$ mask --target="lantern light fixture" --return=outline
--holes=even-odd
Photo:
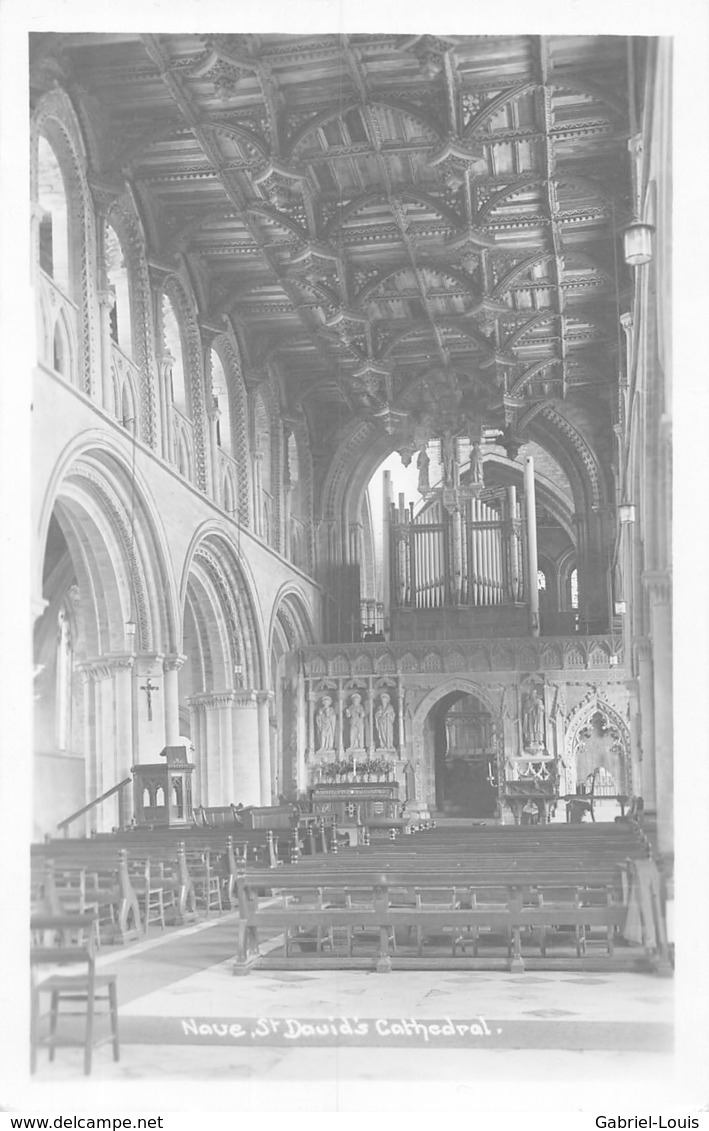
[[[623,232],[623,246],[625,263],[632,267],[639,267],[651,261],[653,257],[653,242],[654,226],[635,219]]]

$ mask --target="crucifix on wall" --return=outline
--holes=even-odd
[[[152,721],[152,694],[160,690],[157,685],[153,685],[150,677],[148,677],[145,685],[141,685],[140,689],[145,691],[147,696],[148,721]]]

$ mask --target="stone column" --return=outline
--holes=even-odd
[[[344,720],[345,700],[342,686],[340,685],[337,692],[337,757],[341,760],[344,756]]]
[[[254,519],[254,531],[259,537],[263,537],[262,479],[262,472],[263,452],[255,450],[252,454],[252,472]]]
[[[194,759],[196,766],[193,785],[194,791],[193,804],[207,804],[206,735],[205,714],[200,696],[193,696],[188,701],[190,716],[190,735],[195,751]]]
[[[176,745],[180,734],[179,713],[179,688],[178,673],[180,668],[185,661],[186,656],[174,654],[165,657],[163,662],[164,674],[165,718],[165,745],[169,746]]]
[[[125,654],[114,654],[93,659],[79,666],[84,682],[84,745],[86,753],[86,803],[91,802],[129,776],[133,758],[131,699],[131,676],[133,656]],[[120,812],[118,795],[98,805],[86,815],[86,831],[108,832],[119,822]]]
[[[397,723],[397,743],[399,755],[401,758],[405,757],[406,744],[405,723],[405,715],[404,713],[405,705],[403,684],[400,677],[397,684],[397,703],[396,707]]]
[[[196,755],[201,796],[201,804],[216,805],[226,805],[236,800],[235,793],[235,751],[233,707],[235,702],[235,691],[228,689],[223,691],[205,693],[193,696],[189,701],[191,709],[198,713],[199,748]],[[197,750],[197,735],[193,733],[193,741]]]
[[[296,757],[295,778],[297,792],[304,792],[307,787],[306,760],[306,750],[307,744],[306,723],[305,679],[301,664],[299,666],[297,681],[296,700],[294,707],[296,714]]]
[[[658,822],[658,849],[663,856],[673,853],[673,797],[672,646],[671,585],[669,573],[662,571],[646,571],[642,576],[642,581],[648,592],[650,600],[650,616],[653,657],[653,682],[655,745],[655,766]]]
[[[85,795],[85,803],[91,801],[102,792],[103,770],[98,752],[101,739],[101,715],[100,708],[101,700],[97,685],[102,678],[107,678],[108,672],[102,672],[99,660],[78,665],[83,682],[84,702]],[[96,811],[86,814],[85,823],[86,834],[96,827]],[[75,834],[81,830],[77,824],[73,830]]]
[[[272,780],[270,758],[270,729],[269,706],[273,699],[273,693],[269,691],[258,691],[257,695],[258,711],[258,739],[260,794],[260,805],[267,806],[272,805]]]
[[[233,733],[233,715],[234,693],[231,689],[212,696],[214,707],[217,713],[219,740],[219,756],[221,775],[222,804],[229,804],[235,802],[234,787],[234,771],[235,755]]]
[[[211,487],[213,500],[221,507],[223,503],[221,496],[219,447],[218,436],[218,422],[221,417],[217,397],[207,395],[208,405],[207,414],[208,418],[210,459],[211,469]]]
[[[315,729],[315,704],[318,697],[310,690],[307,695],[308,709],[308,724],[307,747],[307,756],[312,757],[317,748]]]
[[[99,312],[100,351],[101,379],[101,398],[102,406],[112,417],[120,416],[120,405],[116,405],[113,385],[111,361],[112,341],[110,329],[110,312],[112,305],[109,282],[106,246],[107,232],[106,217],[103,208],[98,207],[96,214],[98,298]]]
[[[293,430],[284,426],[283,431],[283,514],[284,544],[282,548],[283,556],[289,560],[293,560],[292,550],[291,525],[293,485],[291,477],[289,454],[289,442]]]
[[[132,672],[134,660],[133,655],[115,656],[112,662],[114,686],[115,720],[115,766],[116,782],[131,776],[131,768],[134,758],[134,752],[132,700]],[[127,787],[117,795],[118,803],[119,825],[122,817],[124,825],[129,822],[132,811],[132,787]]]
[[[158,368],[160,412],[163,424],[162,433],[162,453],[164,458],[173,465],[175,461],[174,450],[172,382],[172,372],[175,359],[166,348],[164,352],[157,357]]]
[[[363,531],[362,524],[358,522],[351,522],[349,526],[348,559],[351,564],[360,564],[362,560],[362,539]]]
[[[370,757],[374,756],[375,750],[374,715],[373,690],[372,681],[370,678],[368,688],[367,718],[368,728],[368,735],[365,744]]]
[[[233,709],[233,737],[235,754],[234,767],[234,787],[235,801],[247,805],[259,805],[261,796],[260,779],[259,740],[257,691],[240,689],[234,692]]]

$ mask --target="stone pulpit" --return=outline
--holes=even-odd
[[[185,746],[167,746],[159,753],[164,762],[151,764],[143,763],[132,766],[135,822],[139,826],[176,827],[192,823],[192,786],[191,782],[194,764],[187,761]]]

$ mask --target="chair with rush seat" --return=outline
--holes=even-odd
[[[51,1062],[56,1047],[78,1046],[84,1048],[84,1074],[91,1074],[93,1047],[105,1039],[112,1040],[114,1061],[119,1061],[119,1047],[116,982],[116,974],[100,975],[95,972],[95,916],[91,914],[32,915],[30,924],[32,941],[30,952],[31,987],[31,1073],[35,1072],[39,1047],[48,1047]],[[74,1034],[57,1032],[60,1014],[64,1016],[85,1015],[85,1025],[83,1039]],[[40,1036],[41,1000],[43,994],[50,994],[49,1031]],[[110,1020],[110,1038],[95,1039],[94,1022],[97,1016],[107,1016]],[[61,1005],[66,1002],[83,1007],[61,1011]],[[107,1002],[108,1011],[96,1012],[96,1003]]]

